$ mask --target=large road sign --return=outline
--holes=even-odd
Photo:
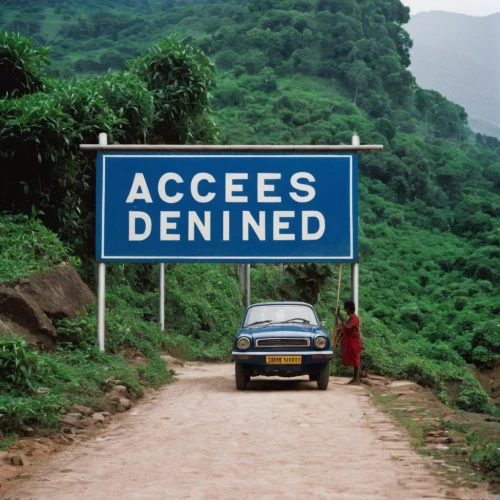
[[[310,262],[357,262],[358,205],[357,190],[357,156],[349,153],[330,154],[212,153],[153,153],[99,152],[97,166],[96,256],[102,262]]]

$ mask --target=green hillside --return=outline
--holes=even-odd
[[[109,131],[117,142],[218,142],[232,144],[347,144],[357,132],[364,143],[384,144],[384,152],[360,155],[360,309],[366,342],[365,365],[379,373],[410,377],[434,388],[442,400],[464,409],[494,413],[500,411],[464,368],[470,362],[480,368],[500,365],[500,293],[500,140],[471,132],[465,111],[436,92],[420,89],[408,69],[411,41],[404,28],[410,13],[398,0],[322,0],[190,1],[132,0],[64,2],[6,0],[0,11],[0,21],[8,31],[18,31],[49,47],[53,64],[45,69],[35,93],[22,96],[7,95],[0,103],[0,142],[5,152],[3,181],[28,183],[30,189],[1,195],[0,210],[27,211],[33,206],[44,211],[43,221],[69,243],[82,258],[91,260],[92,236],[92,158],[77,153],[78,142],[94,142],[97,131]],[[209,104],[202,99],[195,119],[178,126],[179,116],[158,115],[173,94],[164,93],[147,71],[155,52],[145,55],[149,46],[173,34],[205,53],[215,65],[215,73],[199,53],[187,51],[195,75],[203,68],[203,92],[211,89],[218,133],[209,123]],[[254,299],[293,298],[315,302],[323,318],[331,318],[336,292],[337,267],[311,264],[289,266],[284,280],[273,267],[254,266]],[[41,134],[50,126],[41,119],[49,113],[72,116],[74,129],[58,133],[69,140],[67,148],[60,152],[51,137]],[[219,327],[217,321],[205,322],[193,303],[188,312],[197,327],[185,334],[209,348]],[[32,173],[44,167],[43,183],[11,174],[19,157]],[[52,173],[69,173],[64,192]],[[166,55],[173,46],[182,56],[182,50],[170,39],[161,46]],[[172,90],[178,81],[166,78],[159,83]],[[87,98],[92,91],[98,98],[89,110]],[[192,279],[178,278],[184,287],[194,287]],[[185,266],[174,267],[179,276],[190,273]],[[227,344],[229,327],[216,340]],[[188,96],[179,109],[191,109]],[[44,150],[38,164],[34,151]],[[44,135],[42,146],[32,139]],[[344,287],[343,296],[348,299],[349,287]],[[184,300],[180,291],[175,300]]]

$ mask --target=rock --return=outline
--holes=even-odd
[[[60,422],[61,426],[72,427],[78,429],[82,429],[85,427],[83,423],[78,419],[74,417],[67,415],[63,415],[59,420],[59,424]]]
[[[449,450],[449,447],[444,445],[438,444],[431,444],[426,447],[429,449],[431,449],[441,451],[445,451]]]
[[[70,434],[68,435],[74,434],[74,428],[70,427],[62,427],[62,432],[65,434]]]
[[[116,385],[113,389],[114,392],[121,393],[127,393],[127,387],[122,385]]]
[[[95,425],[96,421],[90,417],[86,417],[81,420],[81,421],[85,427],[91,427]]]
[[[107,417],[111,416],[111,413],[109,412],[103,411],[105,412],[101,412],[102,415],[107,418]]]
[[[23,466],[24,464],[23,458],[19,455],[15,455],[10,457],[10,461],[13,465],[18,466]]]
[[[82,413],[68,413],[66,416],[72,417],[78,419],[76,420],[81,420],[83,417]]]
[[[57,444],[68,445],[71,443],[70,439],[69,439],[63,434],[58,434],[54,439],[54,440]]]
[[[99,413],[94,413],[91,418],[95,421],[96,425],[98,423],[104,423],[106,420],[105,416],[103,414]]]
[[[9,333],[9,327],[12,333],[18,333],[24,337],[29,345],[36,347],[42,350],[51,350],[57,338],[56,330],[47,316],[34,300],[24,296],[16,290],[4,286],[0,286],[0,319],[5,326],[3,318],[7,318],[10,325],[14,324],[14,326],[7,326],[5,333]]]
[[[424,439],[426,443],[437,444],[449,444],[453,442],[453,439],[450,437],[428,437]]]
[[[70,412],[75,413],[80,413],[85,416],[90,416],[93,412],[94,411],[90,408],[85,406],[79,405],[72,405],[70,408]]]
[[[54,269],[32,276],[21,283],[16,288],[23,296],[28,297],[37,302],[40,307],[49,317],[58,318],[67,318],[72,319],[76,317],[78,313],[96,300],[94,295],[90,289],[81,279],[72,266],[63,263]]]
[[[117,408],[117,411],[122,412],[129,410],[131,407],[131,403],[129,399],[125,398],[120,398],[119,401]]]
[[[21,429],[24,435],[28,437],[32,437],[35,435],[35,431],[32,427],[26,426],[22,426]]]

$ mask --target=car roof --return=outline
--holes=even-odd
[[[283,301],[281,302],[278,301],[274,302],[263,302],[252,304],[248,307],[260,306],[265,305],[302,305],[306,306],[313,307],[311,304],[303,302],[293,301]]]

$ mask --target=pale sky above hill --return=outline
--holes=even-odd
[[[412,15],[422,12],[431,11],[446,11],[465,14],[475,16],[486,16],[500,11],[500,0],[401,0],[403,4],[410,7]]]

